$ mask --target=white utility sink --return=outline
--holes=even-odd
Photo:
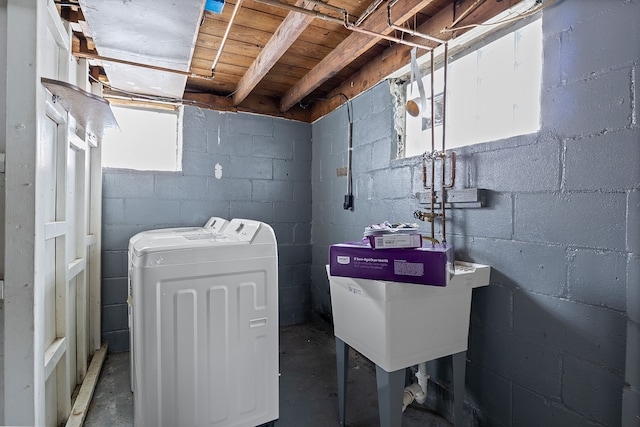
[[[329,277],[335,336],[343,341],[386,371],[390,372],[467,350],[472,288],[489,285],[490,267],[485,265],[456,261],[455,272],[446,287],[332,276],[327,265],[327,273]]]

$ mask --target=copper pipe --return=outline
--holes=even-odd
[[[433,222],[435,217],[436,218],[442,215],[437,213],[433,214],[429,212],[424,212],[419,210],[415,210],[417,211],[414,211],[414,217],[422,221]],[[424,236],[422,237],[436,242],[438,241],[433,238],[429,238]]]
[[[441,203],[440,203],[442,222],[441,232],[442,238],[442,242],[446,243],[447,239],[446,238],[446,211],[447,195],[445,182],[445,178],[446,156],[442,160],[442,165],[441,188]]]
[[[442,125],[442,152],[444,153],[446,150],[445,144],[446,138],[445,139],[446,125],[447,99],[448,66],[448,44],[446,41],[444,44],[444,55],[443,78],[443,96]]]
[[[452,150],[447,156],[446,153],[440,152],[434,154],[445,162],[447,157],[450,157],[451,167],[451,171],[449,176],[450,180],[445,186],[445,188],[453,188],[455,183],[456,177],[456,153]],[[423,162],[422,166],[423,176],[423,189],[430,189],[432,185],[427,185],[426,172],[426,166],[425,159],[428,158],[430,159],[432,154],[425,152],[423,155]]]
[[[432,153],[431,160],[431,187],[430,191],[431,199],[431,213],[432,217],[435,217],[435,205],[436,201],[435,186],[435,156],[433,155],[435,151],[435,100],[434,77],[435,66],[434,63],[434,53],[431,49],[430,61],[431,97],[431,149]],[[433,221],[431,224],[431,237],[435,239],[435,225]]]
[[[436,193],[433,185],[431,186],[430,195],[431,196],[430,213],[432,218],[435,218],[436,214],[435,213]],[[431,161],[431,177],[433,183],[435,179],[435,160],[432,156]],[[436,225],[432,221],[431,226],[431,237],[435,239],[435,230],[434,226]]]
[[[451,180],[450,183],[446,185],[446,188],[453,188],[455,183],[456,173],[456,154],[453,150],[450,154],[451,160],[451,172],[450,176]]]
[[[446,172],[446,140],[445,136],[446,128],[446,117],[447,83],[448,61],[448,43],[444,42],[444,46],[443,93],[442,129],[442,159],[441,182],[441,196],[442,232],[442,242],[446,244],[446,210],[445,206],[446,202],[445,182]]]
[[[426,152],[425,152],[422,157],[422,176],[423,188],[427,189],[427,183],[426,160]]]
[[[435,72],[434,57],[434,53],[432,49],[430,57],[430,71],[431,93],[431,150],[432,154],[435,154],[435,87],[434,89],[435,82],[435,78],[434,76]]]

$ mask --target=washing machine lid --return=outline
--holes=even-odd
[[[129,248],[132,249],[138,241],[142,240],[151,236],[156,237],[167,237],[182,236],[192,234],[196,234],[196,235],[205,233],[214,234],[220,234],[229,223],[229,221],[218,217],[211,217],[203,226],[169,228],[147,230],[139,233],[130,238],[129,244]]]
[[[249,242],[236,239],[231,239],[223,234],[205,232],[192,232],[181,235],[177,234],[171,235],[167,234],[147,235],[140,238],[134,243],[132,249],[136,255],[152,253],[152,252],[173,251],[185,249],[204,248],[215,246],[245,244],[249,244]]]
[[[188,230],[158,233],[145,233],[138,236],[137,240],[131,242],[131,248],[137,256],[150,253],[188,249],[202,249],[215,247],[230,246],[250,245],[261,232],[268,230],[268,234],[274,235],[272,231],[267,225],[257,221],[241,219],[232,219],[220,233],[204,227],[197,230]],[[275,242],[275,236],[272,241]]]

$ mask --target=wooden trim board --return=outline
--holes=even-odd
[[[99,350],[95,352],[86,375],[67,421],[66,427],[81,427],[85,419],[95,390],[101,369],[107,353],[107,343],[103,343]]]

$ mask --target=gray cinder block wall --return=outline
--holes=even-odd
[[[5,177],[3,171],[0,176],[0,242],[5,242],[5,219],[4,215],[5,209]],[[0,304],[0,384],[4,384],[4,306],[3,308],[4,300]],[[0,69],[7,70],[7,30],[0,32]],[[6,119],[7,97],[2,95],[0,103],[0,129],[6,129]],[[0,249],[0,273],[4,279],[5,273],[4,265],[5,253],[4,243]],[[0,22],[7,23],[7,16],[6,6],[0,7]],[[6,153],[6,138],[0,138],[0,152]],[[0,87],[6,88],[6,73],[0,74]],[[4,420],[4,404],[0,404],[0,420]]]
[[[311,214],[311,124],[248,114],[224,113],[192,107],[184,107],[183,170],[177,173],[106,169],[103,179],[102,326],[104,340],[109,341],[109,351],[128,350],[127,297],[127,247],[130,237],[143,230],[182,226],[201,226],[212,216],[255,219],[270,224],[277,235],[279,260],[279,312],[281,325],[307,321],[310,312]],[[222,178],[215,178],[215,165],[222,166]]]
[[[640,426],[640,332],[640,146],[638,81],[640,53],[640,1],[563,0],[543,11],[544,53],[541,129],[539,133],[458,149],[458,187],[486,188],[488,207],[454,212],[448,225],[458,258],[493,266],[491,286],[474,290],[466,381],[467,425],[516,426]],[[346,166],[347,113],[344,106],[316,122],[313,127],[313,230],[312,309],[317,316],[331,319],[330,293],[325,271],[330,243],[361,239],[364,226],[383,221],[413,221],[412,213],[418,206],[414,194],[422,188],[419,158],[395,159],[392,101],[387,83],[382,83],[353,101],[355,209],[352,213],[341,208],[347,180],[336,175],[336,168]],[[428,364],[432,380],[428,404],[451,418],[450,361],[445,358]]]

